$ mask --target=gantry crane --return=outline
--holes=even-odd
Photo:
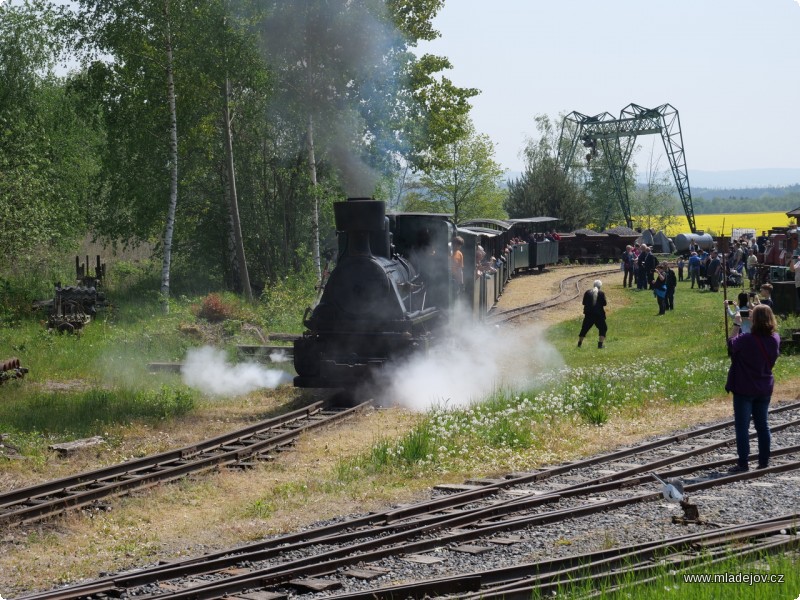
[[[692,233],[696,232],[695,221],[684,151],[678,111],[669,104],[650,109],[632,103],[621,110],[619,118],[614,118],[608,111],[591,117],[574,111],[565,117],[562,123],[559,145],[559,161],[565,172],[570,169],[579,141],[589,150],[588,161],[595,155],[598,144],[602,147],[626,222],[629,227],[633,225],[627,189],[626,170],[637,136],[657,133],[661,135],[684,210]],[[569,130],[573,136],[568,145],[564,144],[565,136],[570,135]]]

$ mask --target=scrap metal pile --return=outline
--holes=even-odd
[[[22,378],[28,372],[27,368],[22,367],[18,358],[12,358],[0,361],[0,384],[4,383],[6,380]]]
[[[94,276],[89,275],[89,256],[84,264],[80,263],[80,258],[76,256],[76,270],[77,284],[73,286],[62,286],[60,282],[55,285],[55,290],[53,300],[35,302],[33,306],[49,310],[47,322],[48,328],[61,332],[72,333],[89,323],[97,312],[97,308],[106,305],[105,294],[100,290],[105,274],[105,264],[101,264],[100,257],[96,256],[96,264]]]
[[[98,293],[95,287],[69,286],[61,287],[60,283],[55,286],[55,294],[50,315],[48,319],[48,328],[63,332],[71,333],[87,324],[96,313],[96,308],[98,301]]]

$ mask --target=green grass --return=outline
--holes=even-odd
[[[622,581],[609,581],[601,575],[591,575],[589,584],[580,583],[565,587],[555,596],[567,600],[579,600],[590,597],[601,600],[661,600],[673,598],[683,600],[772,600],[778,598],[793,600],[800,594],[800,558],[796,553],[759,556],[755,558],[740,558],[732,557],[715,564],[702,564],[686,569],[676,570],[674,566],[665,566],[647,577],[648,582],[640,583],[642,576],[625,575]],[[689,580],[695,576],[710,580],[706,581]],[[718,575],[717,582],[712,581],[714,575]],[[772,581],[761,581],[771,577]]]
[[[46,435],[57,435],[81,437],[102,434],[109,424],[124,424],[132,421],[153,422],[185,415],[195,407],[197,393],[186,388],[163,386],[159,390],[95,389],[74,393],[34,392],[21,399],[9,401],[0,405],[0,423],[13,430],[24,432],[41,432]]]

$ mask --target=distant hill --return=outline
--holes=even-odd
[[[726,171],[702,171],[688,170],[689,182],[694,194],[694,188],[748,188],[755,187],[762,188],[800,185],[800,169],[777,169],[768,169],[732,170]]]
[[[710,200],[715,198],[763,200],[764,199],[786,199],[790,203],[797,202],[800,197],[800,184],[779,187],[774,186],[764,187],[724,188],[708,188],[692,186],[691,191],[693,198],[701,198]]]
[[[695,190],[700,188],[723,191],[725,190],[749,188],[767,188],[800,185],[800,169],[759,169],[716,171],[688,170],[689,182],[694,196]],[[521,177],[522,172],[508,170],[505,175],[504,180],[512,180]],[[639,173],[637,178],[639,183],[645,183],[645,173]]]

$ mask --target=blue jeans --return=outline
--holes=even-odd
[[[758,460],[760,466],[765,466],[769,463],[771,436],[768,421],[768,412],[771,396],[747,396],[734,393],[733,398],[735,431],[739,466],[747,467],[750,451],[749,428],[751,416],[757,433],[758,447]]]

